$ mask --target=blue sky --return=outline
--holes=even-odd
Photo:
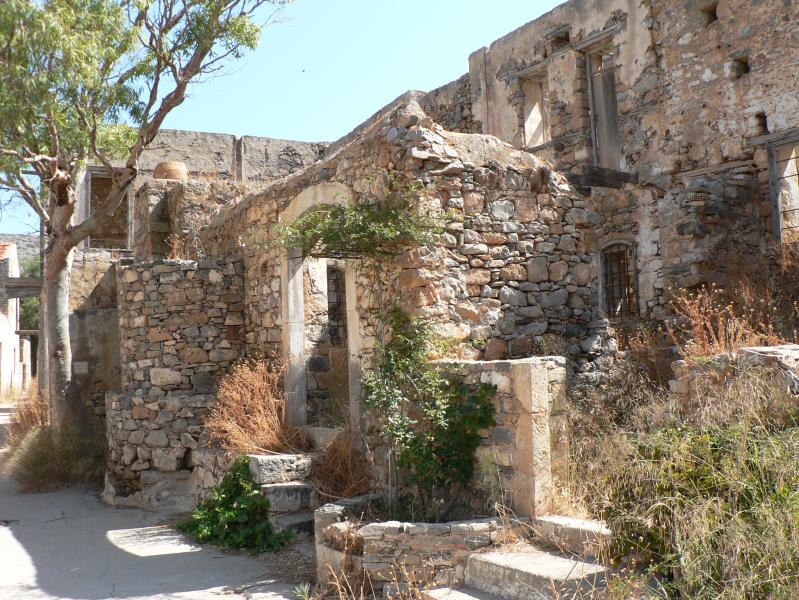
[[[341,137],[386,104],[409,89],[430,90],[456,78],[468,70],[468,54],[555,7],[562,0],[405,0],[401,2],[350,0],[299,0],[282,11],[282,21],[264,30],[260,47],[237,63],[228,65],[227,74],[193,86],[189,98],[168,117],[164,127],[311,141],[331,141]],[[0,212],[0,233],[27,233],[37,229],[35,216],[23,206]]]

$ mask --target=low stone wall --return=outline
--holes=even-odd
[[[316,538],[317,578],[320,583],[331,581],[332,577],[345,575],[351,580],[366,578],[377,592],[393,581],[421,581],[447,585],[456,585],[462,582],[468,556],[477,549],[488,547],[512,535],[523,535],[530,530],[525,525],[530,519],[515,520],[510,525],[497,518],[489,518],[439,523],[406,523],[395,521],[360,524],[357,517],[374,497],[360,497],[326,505],[316,511]]]
[[[118,279],[122,389],[106,395],[106,417],[109,454],[105,498],[112,503],[156,507],[166,510],[189,510],[203,488],[215,483],[229,465],[229,456],[209,447],[204,422],[215,399],[216,380],[242,355],[243,343],[242,265],[240,261],[157,261],[121,267]]]
[[[495,408],[495,427],[485,431],[476,459],[478,465],[467,500],[477,514],[485,514],[497,501],[509,506],[518,514],[533,516],[550,512],[553,496],[553,475],[564,478],[568,469],[568,431],[566,413],[566,359],[562,357],[534,357],[522,359],[489,361],[448,360],[437,363],[449,372],[456,373],[467,385],[487,382],[496,385]],[[369,440],[374,452],[376,469],[379,477],[386,481],[389,473],[389,454],[385,442],[375,437]]]
[[[799,345],[789,345],[743,348],[737,351],[716,356],[709,360],[699,363],[690,363],[684,360],[675,361],[671,366],[675,376],[669,383],[671,399],[679,411],[691,412],[701,407],[703,393],[709,385],[720,386],[735,374],[745,369],[756,367],[777,369],[782,372],[783,381],[786,387],[799,395]]]

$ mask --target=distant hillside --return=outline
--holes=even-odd
[[[0,242],[9,242],[16,243],[17,247],[17,251],[20,263],[26,262],[31,259],[39,259],[40,255],[39,244],[39,236],[36,234],[29,235],[23,234],[12,234],[0,233]]]

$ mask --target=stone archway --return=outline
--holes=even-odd
[[[283,358],[286,365],[285,388],[288,422],[294,425],[344,426],[347,421],[357,427],[360,423],[360,355],[361,343],[354,266],[346,261],[337,261],[321,258],[303,257],[301,249],[290,249],[281,256],[282,321]],[[351,193],[342,184],[321,184],[302,191],[279,216],[279,223],[290,223],[316,206],[345,203]]]

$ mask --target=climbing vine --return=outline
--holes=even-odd
[[[461,500],[474,471],[474,455],[481,441],[480,430],[494,426],[493,398],[496,387],[483,383],[471,388],[429,360],[434,343],[431,323],[423,318],[413,318],[397,307],[394,301],[383,302],[381,277],[384,261],[408,248],[430,244],[442,230],[434,215],[420,213],[414,200],[418,190],[411,188],[397,189],[392,181],[385,195],[356,203],[320,207],[277,229],[277,242],[286,249],[300,248],[305,256],[362,260],[362,266],[372,270],[370,281],[377,295],[377,340],[372,369],[362,375],[363,401],[375,419],[380,434],[388,443],[407,484],[414,489],[424,519],[443,520]]]
[[[474,471],[474,455],[481,441],[480,430],[495,425],[493,401],[496,387],[483,382],[471,388],[427,359],[433,345],[432,325],[424,318],[412,318],[398,309],[392,309],[387,317],[391,338],[378,347],[374,369],[364,374],[362,379],[364,404],[376,415],[382,435],[388,440],[396,454],[398,466],[406,471],[408,483],[415,487],[424,518],[437,521],[444,519],[461,500]]]
[[[385,196],[369,198],[357,203],[327,205],[315,208],[289,224],[277,226],[278,243],[287,249],[300,248],[305,256],[337,258],[378,259],[394,255],[406,247],[430,244],[440,229],[433,217],[419,213],[413,203],[413,189],[405,189],[401,191],[387,192]]]

